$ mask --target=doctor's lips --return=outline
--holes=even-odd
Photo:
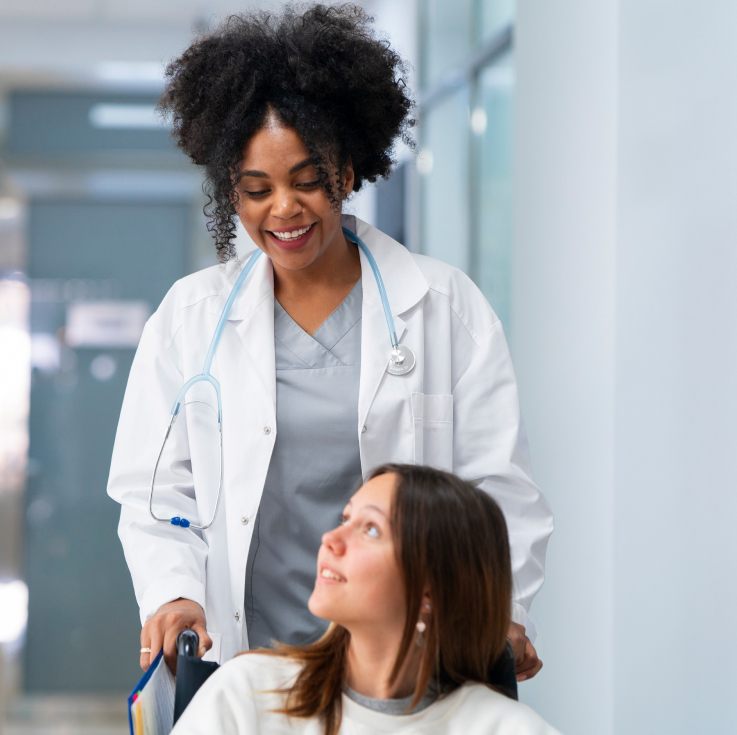
[[[318,577],[323,580],[327,580],[333,582],[346,582],[347,580],[336,572],[326,566],[322,565],[320,568]]]
[[[267,230],[273,242],[280,248],[286,250],[296,249],[304,246],[310,238],[314,229],[315,223],[301,227],[283,228],[276,230]]]

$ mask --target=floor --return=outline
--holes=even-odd
[[[120,695],[84,696],[45,695],[41,696],[28,695],[12,698],[7,702],[4,721],[0,726],[0,735],[127,735],[129,730],[126,709],[126,693]]]
[[[29,695],[20,693],[20,682],[19,651],[10,651],[0,644],[0,735],[127,735],[129,731],[127,715],[127,692],[99,695]]]

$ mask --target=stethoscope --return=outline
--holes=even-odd
[[[212,338],[206,357],[202,373],[191,378],[183,385],[172,407],[170,420],[157,458],[152,477],[149,498],[149,511],[152,518],[159,522],[168,522],[176,526],[201,530],[208,529],[214,521],[218,510],[222,488],[223,466],[222,415],[221,393],[219,383],[210,373],[211,365],[230,311],[243,283],[262,253],[258,248],[247,262],[232,289],[224,307]],[[210,521],[205,525],[201,526],[193,524],[186,518],[174,517],[170,519],[157,517],[153,512],[152,503],[157,469],[172,427],[178,415],[187,391],[198,382],[206,382],[212,385],[217,397],[217,409],[220,449],[219,483],[215,507]],[[385,315],[392,347],[386,371],[393,375],[403,375],[409,373],[415,366],[415,355],[409,347],[399,344],[393,319],[382,277],[374,258],[362,239],[343,226],[343,232],[347,239],[357,245],[368,260],[375,278]]]

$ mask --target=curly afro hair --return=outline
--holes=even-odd
[[[237,194],[233,178],[247,143],[272,114],[297,132],[315,163],[321,187],[334,207],[339,210],[345,193],[330,172],[342,171],[350,161],[355,175],[354,191],[391,173],[393,144],[398,135],[411,146],[408,130],[416,123],[409,116],[413,106],[404,78],[408,69],[386,41],[375,39],[369,26],[374,19],[354,4],[330,6],[319,4],[306,7],[288,5],[279,15],[263,11],[231,16],[216,31],[203,35],[167,67],[167,85],[158,109],[171,117],[175,141],[194,163],[205,168],[204,190],[210,200],[204,209],[221,263],[235,257],[234,243]]]

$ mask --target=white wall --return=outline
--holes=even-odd
[[[539,631],[538,646],[545,665],[537,679],[520,686],[521,696],[567,735],[606,735],[612,731],[612,525],[613,482],[616,190],[617,1],[561,0],[555,2],[519,1],[515,54],[517,88],[515,94],[513,305],[513,353],[530,440],[535,478],[549,499],[556,516],[556,529],[549,546],[546,584],[531,609]]]
[[[615,725],[618,733],[737,733],[737,637],[731,615],[737,607],[737,465],[737,99],[737,4],[728,0],[621,0],[620,26],[619,221],[617,288],[617,378],[615,534]],[[641,675],[632,676],[631,658],[646,659]]]
[[[737,8],[733,2],[676,0],[520,0],[518,21],[514,295],[514,353],[537,479],[548,494],[558,521],[549,549],[548,580],[532,610],[542,631],[540,646],[546,665],[538,679],[521,687],[523,697],[567,734],[733,733],[737,725],[736,637],[730,613],[736,608],[737,552],[737,470],[734,459],[737,437]]]

